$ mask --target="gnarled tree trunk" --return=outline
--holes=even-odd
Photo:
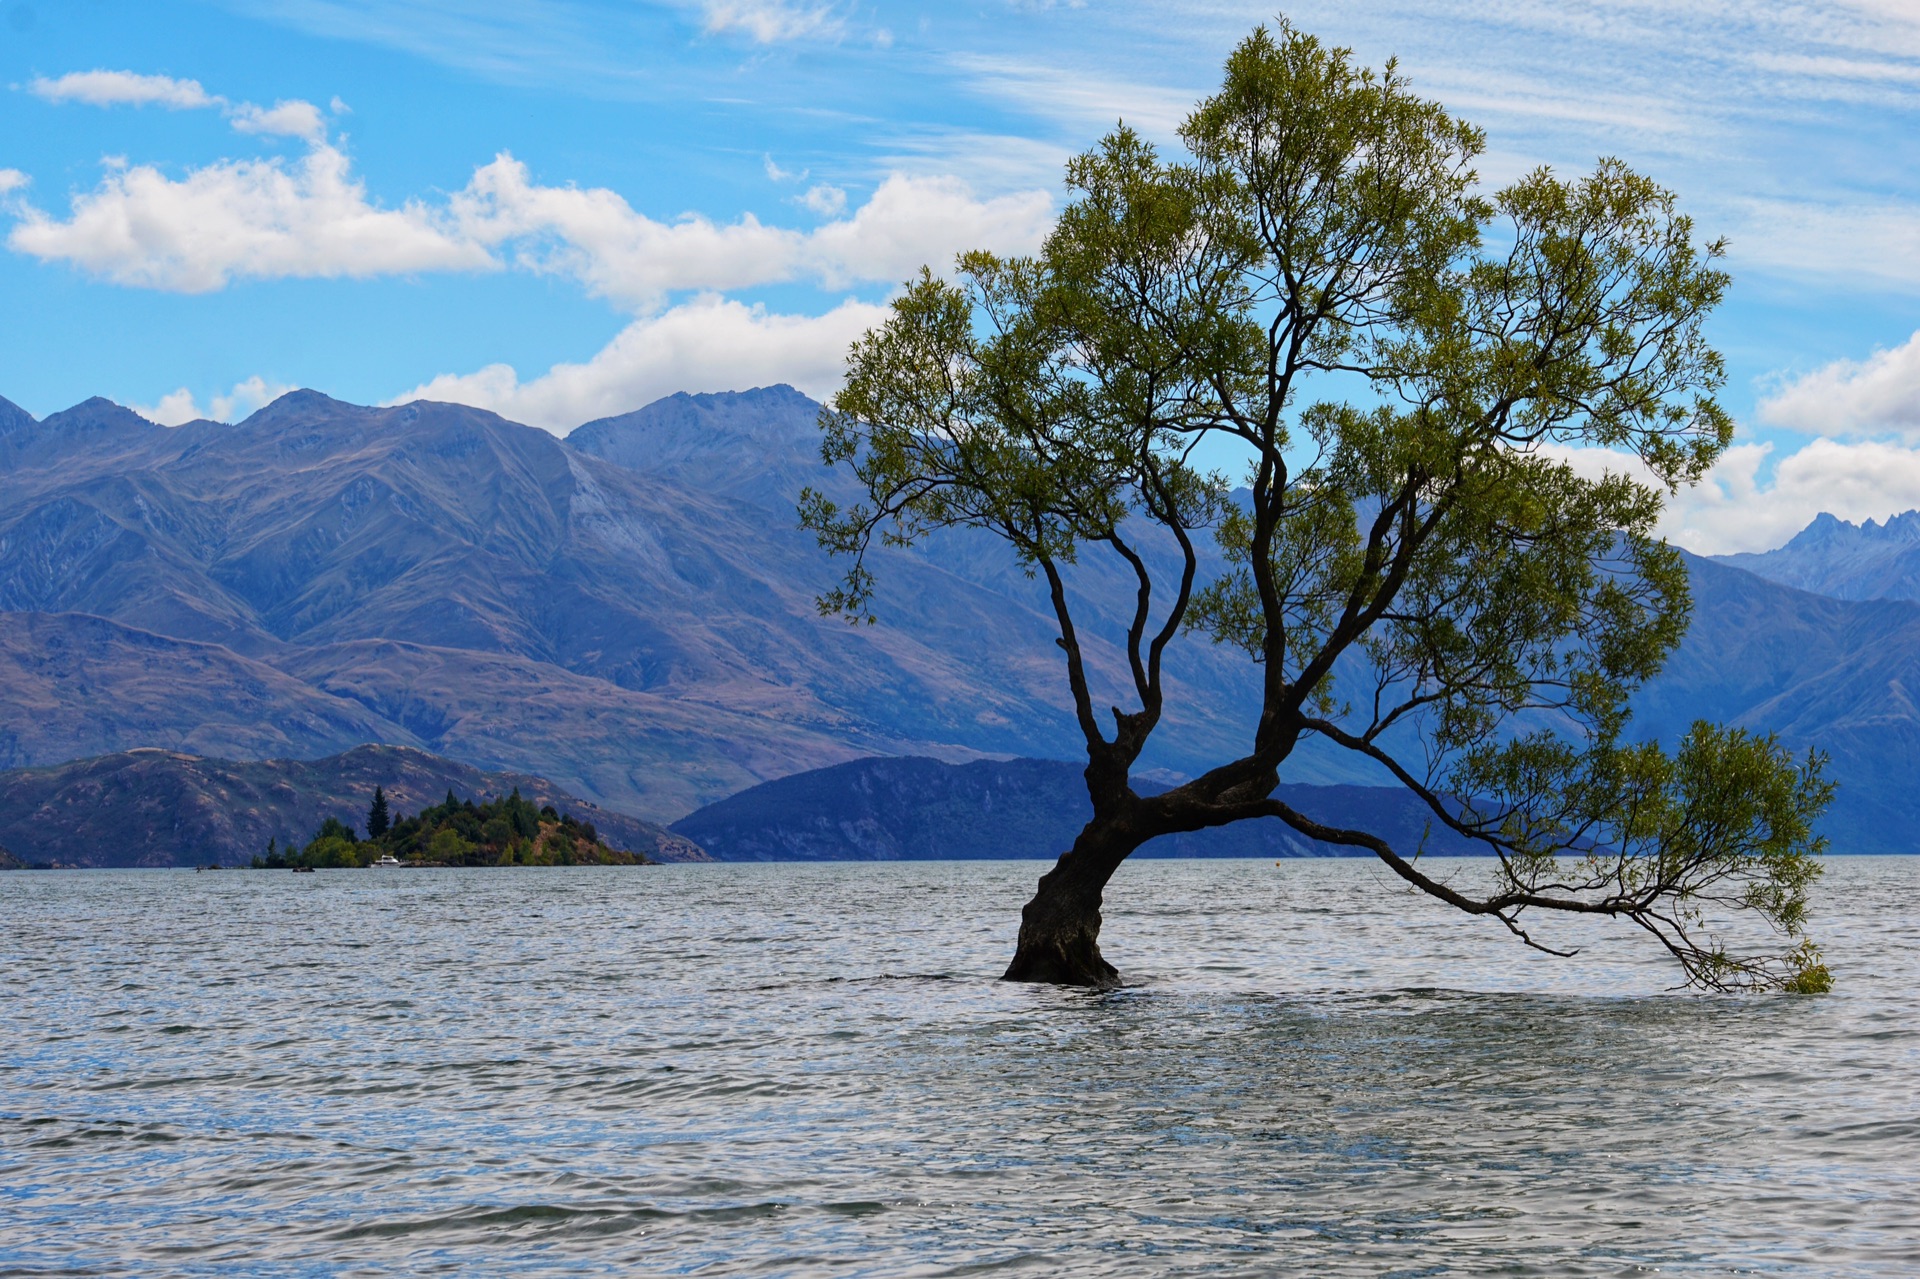
[[[1103,888],[1123,862],[1147,837],[1134,823],[1097,817],[1077,836],[1074,846],[1039,880],[1036,894],[1024,908],[1015,955],[1002,980],[1094,987],[1118,985],[1119,972],[1103,958],[1098,946]]]

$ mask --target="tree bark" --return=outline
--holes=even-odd
[[[1074,845],[1038,883],[1036,893],[1023,910],[1016,952],[1002,980],[1101,988],[1119,985],[1119,972],[1103,958],[1098,946],[1103,889],[1119,866],[1145,839],[1130,823],[1096,819],[1080,832]]]

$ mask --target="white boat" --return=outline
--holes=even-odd
[[[403,864],[390,854],[383,855],[370,865],[374,867],[398,867]]]

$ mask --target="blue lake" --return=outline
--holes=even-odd
[[[9,873],[0,887],[0,1275],[974,1275],[1920,1275],[1920,858],[1833,860],[1814,921],[1838,983],[1826,998],[1708,996],[1667,990],[1677,972],[1627,927],[1543,926],[1544,939],[1584,946],[1570,961],[1524,951],[1501,929],[1409,895],[1367,861],[1149,862],[1127,866],[1112,891],[1103,944],[1132,985],[1103,995],[996,983],[1038,863],[773,865],[499,871]]]

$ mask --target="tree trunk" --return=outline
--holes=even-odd
[[[1082,830],[1074,845],[1038,883],[1036,894],[1024,908],[1015,955],[1002,980],[1107,988],[1119,984],[1119,972],[1103,958],[1098,946],[1103,888],[1121,863],[1144,840],[1129,824],[1097,819]]]

